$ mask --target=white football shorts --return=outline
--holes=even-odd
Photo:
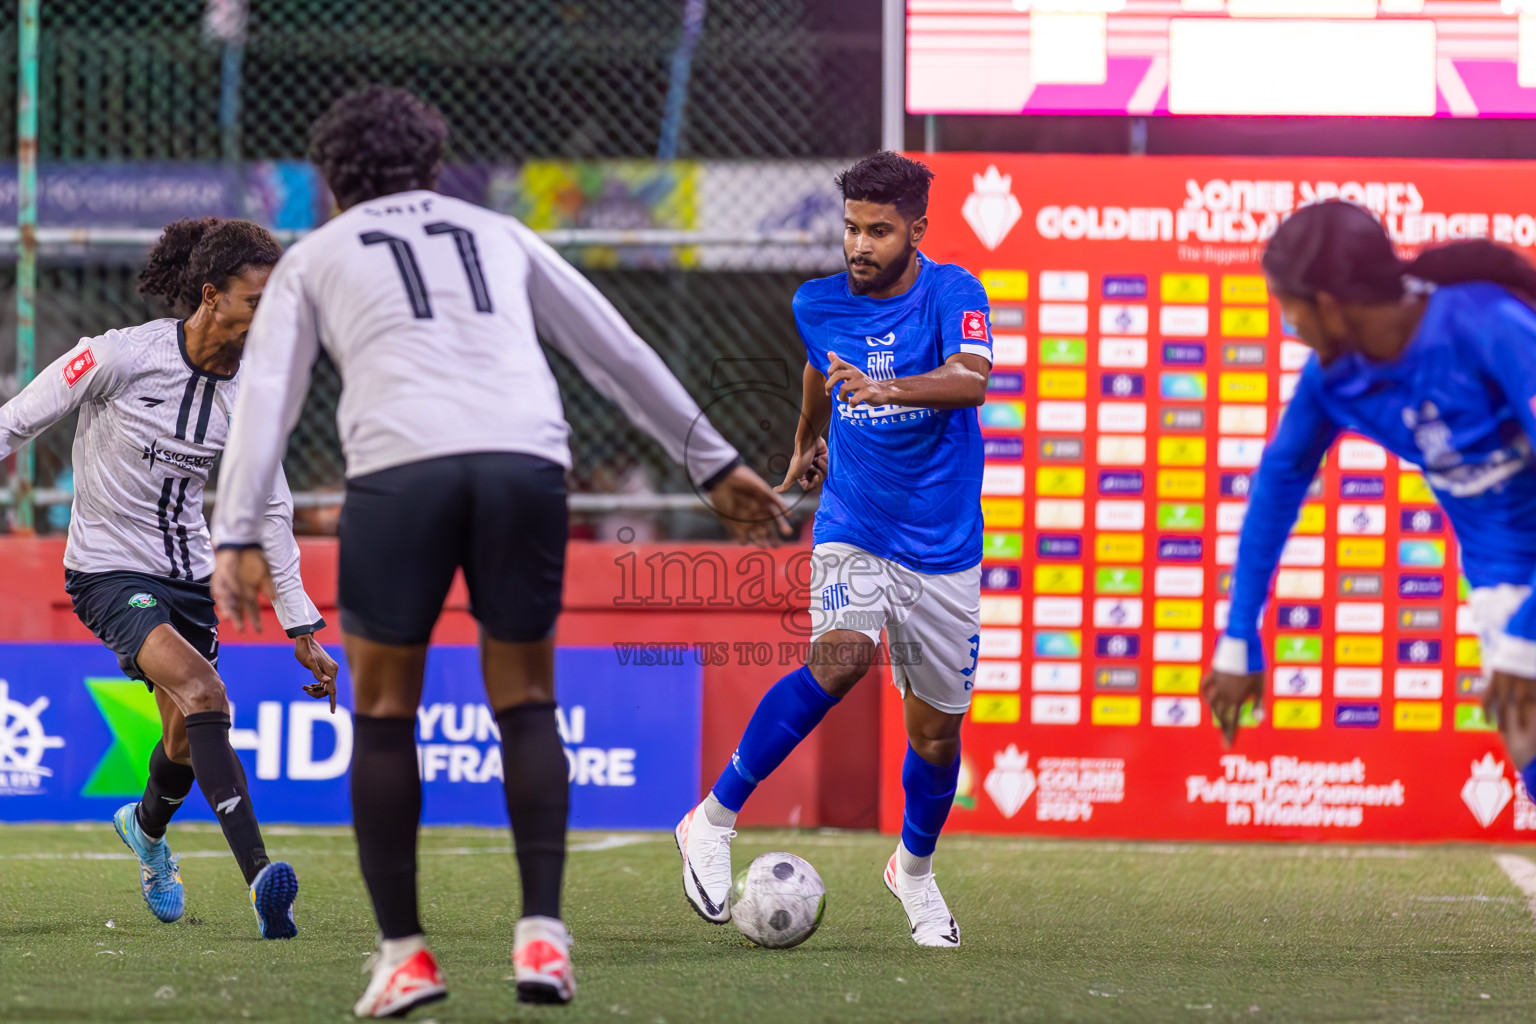
[[[1494,668],[1501,668],[1529,678],[1536,672],[1536,653],[1531,650],[1531,642],[1510,636],[1504,631],[1509,620],[1531,594],[1531,587],[1517,584],[1500,584],[1496,586],[1473,588],[1468,603],[1481,646],[1481,662],[1484,679],[1491,678]]]
[[[831,630],[850,630],[864,634],[878,645],[883,628],[890,646],[893,682],[904,696],[908,689],[936,710],[963,715],[970,707],[980,643],[980,565],[952,574],[923,574],[844,542],[817,543],[813,550],[810,611],[812,643]]]

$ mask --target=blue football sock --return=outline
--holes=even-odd
[[[960,761],[959,756],[948,766],[937,766],[918,756],[909,744],[903,764],[902,781],[905,797],[903,824],[901,835],[903,845],[910,854],[920,858],[932,856],[937,841],[954,799],[958,781]]]
[[[1534,759],[1521,769],[1520,774],[1528,795],[1531,799],[1536,800],[1536,759]]]
[[[739,811],[758,784],[780,765],[787,756],[839,701],[827,693],[815,680],[809,668],[803,666],[779,680],[765,695],[754,712],[732,758],[712,790],[717,800],[731,811]]]

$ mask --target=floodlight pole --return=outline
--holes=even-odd
[[[34,376],[35,350],[36,242],[37,203],[38,65],[40,0],[19,0],[17,140],[17,212],[18,244],[16,281],[17,337],[16,377],[18,389],[26,386]],[[18,449],[15,476],[16,527],[19,532],[31,532],[34,528],[35,459],[33,446],[29,442]]]
[[[904,77],[906,0],[883,0],[882,49],[882,124],[881,147],[886,150],[900,151],[905,148],[905,84]]]

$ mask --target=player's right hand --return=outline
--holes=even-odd
[[[1528,714],[1532,708],[1536,708],[1536,680],[1519,676],[1503,671],[1493,671],[1483,698],[1483,705],[1486,715],[1496,722],[1501,732],[1525,732],[1527,728]]]
[[[1264,678],[1263,673],[1233,674],[1213,670],[1202,681],[1200,688],[1201,697],[1210,708],[1222,732],[1225,747],[1229,749],[1234,745],[1241,718],[1241,710],[1245,702],[1252,701],[1256,711],[1262,705]]]
[[[295,639],[295,657],[303,666],[311,671],[316,681],[302,687],[307,694],[316,700],[329,699],[331,715],[335,715],[337,703],[336,677],[339,667],[337,663],[315,639],[313,634],[304,634]]]
[[[236,548],[223,546],[216,551],[214,572],[211,582],[211,592],[220,620],[232,623],[242,632],[249,624],[256,632],[261,633],[261,613],[258,597],[264,593],[270,601],[274,593],[274,587],[265,555],[259,547]]]
[[[791,536],[794,532],[787,519],[787,509],[772,488],[754,470],[740,464],[708,493],[709,502],[716,513],[739,542],[763,545],[776,543],[778,536]]]
[[[785,493],[792,484],[797,484],[804,491],[809,493],[820,487],[826,478],[829,458],[829,450],[825,438],[818,436],[813,447],[807,450],[797,449],[787,469],[782,483],[773,489],[778,493]]]

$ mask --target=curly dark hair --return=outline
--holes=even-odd
[[[404,89],[374,85],[339,98],[310,128],[308,154],[343,209],[374,198],[413,189],[434,188],[450,131],[439,110]]]
[[[882,150],[859,161],[835,177],[834,182],[845,200],[862,201],[893,205],[902,216],[910,222],[926,214],[930,187],[934,174],[926,165],[891,151]]]
[[[1492,282],[1529,296],[1536,296],[1536,269],[1520,254],[1486,239],[1460,241],[1426,249],[1413,261],[1403,262],[1395,252],[1390,237],[1380,221],[1365,208],[1345,201],[1331,200],[1301,208],[1277,228],[1263,255],[1263,268],[1279,291],[1310,301],[1323,291],[1342,302],[1373,304],[1400,301],[1405,291],[1404,276],[1439,285],[1476,281]]]
[[[139,276],[138,293],[159,300],[179,316],[189,316],[200,304],[205,283],[223,291],[230,279],[253,267],[268,268],[276,264],[283,251],[281,245],[267,229],[247,220],[206,217],[180,219],[166,226]]]

